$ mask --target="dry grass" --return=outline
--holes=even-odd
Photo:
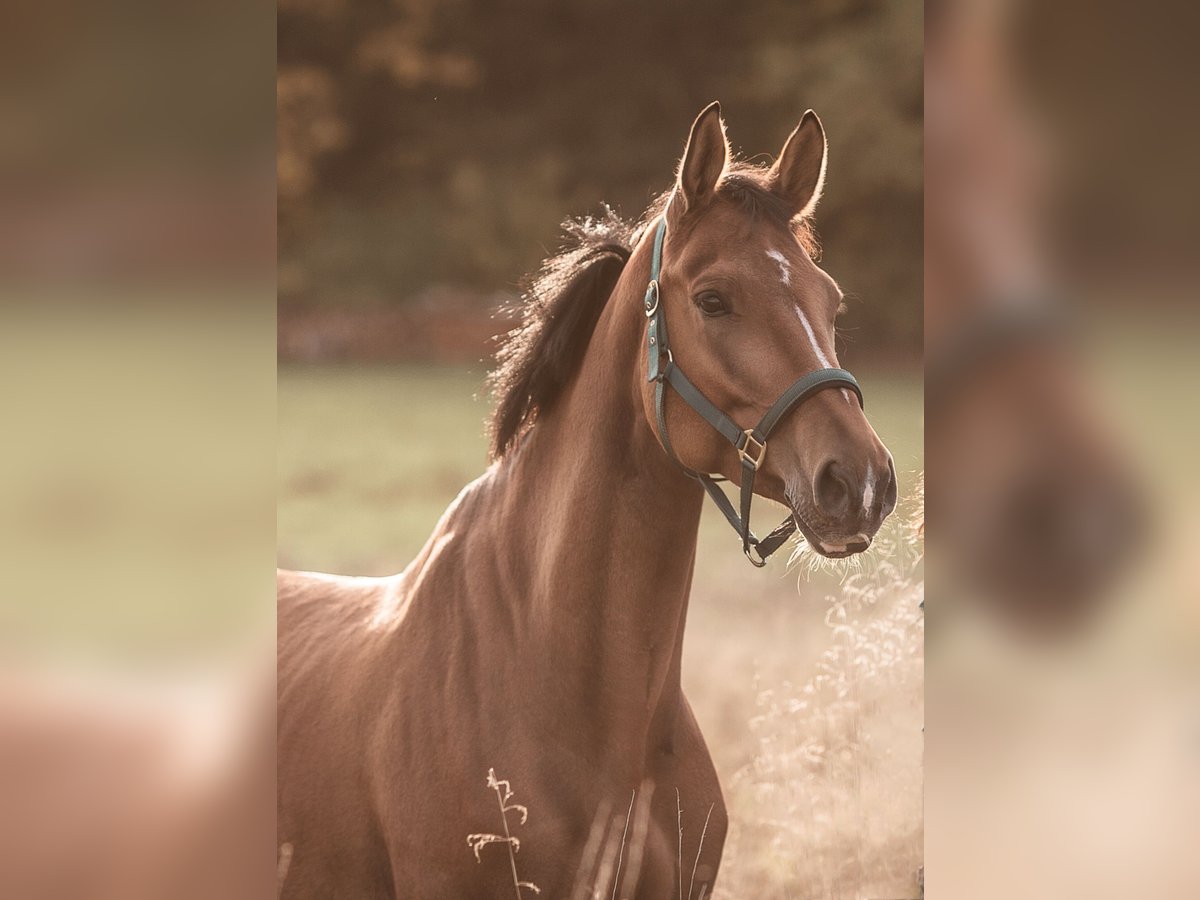
[[[614,813],[611,801],[605,799],[597,809],[569,900],[616,900],[633,896],[637,891],[648,833],[654,783],[647,779],[632,793],[625,814]],[[503,844],[507,847],[516,897],[521,900],[523,888],[541,894],[537,886],[518,878],[515,856],[520,848],[520,841],[511,835],[507,815],[511,811],[519,811],[524,825],[529,813],[524,806],[509,803],[513,794],[509,782],[496,779],[494,769],[489,769],[488,786],[497,792],[505,834],[472,834],[467,836],[467,842],[477,861],[481,861],[480,850],[491,844]],[[683,840],[682,810],[677,789],[676,796],[679,819],[677,868],[679,899],[693,900],[697,868],[703,849],[709,821],[706,817],[685,893],[685,865],[682,852]],[[702,887],[696,900],[707,900],[706,888]],[[709,810],[709,817],[715,807],[714,803]]]
[[[489,769],[486,786],[495,791],[498,803],[501,821],[503,825],[503,835],[491,833],[475,833],[467,836],[467,844],[473,852],[477,862],[481,862],[481,849],[490,844],[504,844],[507,851],[512,877],[516,900],[522,900],[522,890],[528,890],[535,894],[540,894],[541,890],[536,884],[519,878],[515,855],[520,850],[520,839],[512,835],[508,814],[515,811],[520,817],[520,824],[525,825],[528,819],[528,810],[526,806],[513,802],[513,792],[509,781],[497,778],[494,769]]]
[[[919,896],[922,835],[923,612],[918,529],[908,521],[892,525],[870,555],[847,573],[838,590],[826,597],[828,646],[819,656],[811,676],[800,683],[759,684],[758,714],[750,723],[758,744],[753,757],[727,785],[731,827],[716,897],[804,897],[854,900]]]

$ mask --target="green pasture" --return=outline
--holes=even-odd
[[[281,566],[359,574],[385,574],[401,570],[418,551],[449,501],[487,466],[484,422],[489,409],[481,369],[419,366],[281,366],[278,379],[279,452],[278,467],[278,541]],[[922,397],[919,376],[860,372],[871,422],[894,454],[904,496],[908,494],[922,465]],[[740,559],[735,540],[707,510],[702,539]]]

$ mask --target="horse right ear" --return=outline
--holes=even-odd
[[[710,200],[726,167],[730,154],[719,102],[713,102],[702,111],[694,121],[679,169],[677,179],[677,194],[681,195],[688,210],[698,208]]]
[[[808,110],[786,142],[778,159],[772,167],[768,177],[773,191],[788,203],[794,216],[805,218],[810,217],[822,195],[827,165],[827,141],[821,121],[812,110]]]

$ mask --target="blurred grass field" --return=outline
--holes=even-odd
[[[732,823],[718,895],[767,897],[915,897],[920,853],[922,646],[921,582],[912,520],[922,461],[922,390],[919,375],[859,371],[872,423],[895,457],[902,503],[865,561],[813,572],[803,559],[790,565],[778,557],[762,572],[748,565],[727,525],[711,507],[705,510],[685,644],[684,684],[722,777]],[[352,574],[387,574],[400,571],[419,550],[449,501],[487,466],[484,424],[488,409],[481,368],[394,366],[285,366],[279,368],[278,546],[280,566]],[[763,502],[757,521],[774,525],[783,511]]]
[[[421,366],[281,365],[278,380],[279,453],[278,466],[278,531],[281,566],[379,576],[399,571],[420,549],[444,509],[466,483],[479,475],[487,464],[484,426],[489,407],[484,391],[482,370],[454,367]],[[903,497],[921,466],[921,386],[918,378],[868,374],[862,377],[871,422],[894,455]],[[738,549],[721,522],[706,514],[701,538],[703,550]],[[732,554],[701,553],[700,571]]]

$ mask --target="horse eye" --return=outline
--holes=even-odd
[[[728,310],[721,296],[713,292],[706,292],[699,295],[695,298],[695,304],[705,316],[715,317],[727,314]]]

